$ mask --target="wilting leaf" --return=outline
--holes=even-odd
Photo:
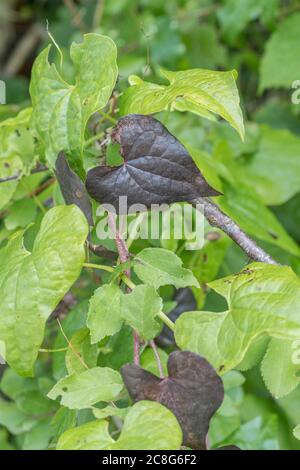
[[[136,365],[130,364],[123,366],[121,373],[125,384],[131,397],[134,401],[145,400],[158,401],[171,410],[177,418],[183,431],[184,445],[198,449],[206,449],[205,441],[208,430],[210,419],[222,403],[224,393],[222,381],[208,362],[203,358],[193,353],[184,351],[175,351],[169,356],[168,365],[169,377],[161,379]]]
[[[70,429],[63,434],[60,438],[57,447],[58,450],[173,450],[180,449],[182,438],[182,433],[179,425],[174,415],[166,408],[158,403],[142,401],[133,406],[125,417],[124,425],[118,441],[114,441],[110,435],[108,429],[108,422],[103,420],[94,421],[75,428]]]
[[[61,396],[61,404],[71,409],[80,409],[87,408],[96,403],[102,401],[110,401],[115,399],[123,387],[122,381],[119,373],[118,372],[108,368],[95,367],[79,373],[75,373],[60,380],[52,389],[48,394],[49,398],[54,400]]]
[[[113,205],[118,213],[125,213],[127,208],[119,208],[119,197],[127,196],[128,208],[134,204],[141,204],[149,208],[153,204],[167,204],[183,201],[190,201],[200,196],[215,196],[219,194],[207,183],[183,145],[158,121],[150,116],[136,115],[129,115],[120,120],[114,131],[113,137],[121,146],[121,152],[125,162],[117,167],[102,166],[96,167],[88,172],[86,186],[89,194],[99,202]]]
[[[92,206],[84,184],[79,177],[70,167],[66,158],[65,154],[61,152],[58,157],[55,164],[56,170],[56,176],[64,199],[67,204],[74,204],[78,206],[86,216],[88,222],[92,227],[93,223]]]
[[[239,97],[236,82],[237,75],[236,71],[223,72],[197,69],[175,72],[163,70],[162,74],[171,84],[163,86],[144,81],[136,76],[131,76],[129,80],[131,85],[124,94],[121,101],[121,114],[137,113],[146,114],[151,114],[163,111],[171,107],[171,110],[189,111],[209,119],[213,119],[215,114],[220,116],[231,124],[239,133],[242,138],[244,135],[244,129],[242,113],[239,104]]]
[[[76,84],[68,84],[62,77],[54,64],[49,63],[48,58],[51,46],[43,50],[37,58],[33,66],[30,90],[33,106],[32,122],[36,132],[45,148],[46,157],[50,165],[54,167],[55,161],[59,152],[63,150],[67,153],[71,167],[82,177],[84,176],[82,157],[84,142],[84,133],[88,120],[93,113],[105,106],[110,97],[117,78],[117,67],[116,62],[117,50],[113,41],[108,37],[93,33],[86,34],[81,44],[72,43],[70,52],[71,58],[74,64]]]
[[[84,246],[88,231],[86,220],[81,211],[75,206],[59,206],[52,209],[45,215],[31,253],[26,250],[23,245],[23,233],[18,232],[0,252],[0,263],[1,267],[0,282],[0,302],[1,306],[0,323],[0,341],[5,343],[6,351],[5,356],[8,363],[21,375],[31,375],[33,366],[43,339],[45,322],[51,313],[78,277],[85,257]]]

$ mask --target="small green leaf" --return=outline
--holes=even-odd
[[[117,51],[115,43],[108,37],[92,33],[84,35],[84,41],[80,44],[72,43],[70,54],[75,68],[75,84],[69,84],[62,78],[55,65],[49,63],[48,58],[51,46],[48,47],[40,53],[33,66],[30,90],[33,106],[32,123],[38,136],[45,147],[47,161],[53,168],[59,151],[65,151],[69,158],[70,165],[74,171],[82,177],[84,176],[82,157],[84,144],[84,135],[87,123],[92,114],[105,106],[110,97],[116,81],[118,72],[116,63]]]
[[[8,363],[21,375],[32,375],[32,369],[43,339],[45,322],[51,313],[78,277],[82,268],[85,256],[84,245],[88,231],[87,222],[82,212],[75,206],[58,206],[48,211],[43,219],[40,230],[35,240],[32,253],[28,252],[23,245],[23,233],[16,233],[6,246],[0,250],[0,263],[1,267],[0,282],[0,301],[1,305],[0,324],[0,339],[5,345],[5,356]]]
[[[154,319],[157,314],[161,312],[163,304],[162,300],[153,287],[146,285],[138,285],[131,293],[122,296],[121,306],[122,316],[127,324],[137,331],[144,340],[149,340],[155,337],[159,331],[160,326]]]
[[[119,408],[115,406],[109,405],[107,407],[99,409],[97,408],[93,408],[93,412],[94,416],[98,419],[104,419],[108,417],[114,416],[118,416],[119,418],[124,419],[130,408]]]
[[[88,314],[87,325],[91,332],[91,340],[93,344],[100,341],[106,336],[112,336],[120,330],[123,323],[123,319],[121,315],[121,298],[123,294],[119,287],[113,284],[107,284],[98,288],[90,300],[89,310]]]
[[[110,401],[115,399],[123,388],[123,383],[120,375],[118,372],[108,368],[95,367],[95,368],[85,370],[85,372],[75,373],[60,380],[52,389],[48,394],[49,398],[54,400],[61,396],[61,405],[65,406],[71,409],[81,409],[88,408],[92,405],[101,401]]]
[[[144,81],[136,76],[131,76],[129,79],[131,86],[122,97],[120,111],[122,115],[134,113],[139,114],[151,114],[163,111],[171,107],[172,110],[189,111],[212,120],[215,114],[220,116],[231,124],[231,126],[237,130],[243,140],[244,136],[244,127],[242,113],[239,104],[239,95],[236,85],[237,71],[221,72],[199,69],[193,69],[178,72],[165,71],[161,71],[162,75],[169,81],[169,85],[163,86]]]
[[[157,289],[162,286],[167,285],[173,285],[177,288],[192,286],[199,287],[199,283],[190,270],[183,268],[181,259],[174,253],[168,250],[160,248],[145,248],[135,257],[134,264],[134,269],[136,274],[143,282],[152,286]]]
[[[267,352],[261,365],[261,370],[262,376],[267,387],[274,397],[278,399],[288,394],[294,390],[300,382],[300,378],[298,375],[300,368],[300,362],[296,363],[293,360],[293,356],[295,352],[295,341],[277,339],[273,338],[270,342]]]

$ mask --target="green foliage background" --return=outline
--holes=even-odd
[[[87,226],[80,213],[75,215],[60,206],[63,202],[56,180],[50,173],[29,174],[36,161],[53,162],[62,142],[51,138],[43,126],[43,106],[50,111],[52,103],[45,89],[39,90],[40,76],[31,81],[31,94],[40,141],[31,133],[29,82],[33,59],[51,42],[44,29],[47,17],[49,28],[64,57],[64,67],[60,69],[60,54],[52,45],[50,57],[62,75],[59,79],[66,89],[85,70],[74,70],[71,57],[76,66],[76,52],[70,53],[71,43],[82,41],[83,34],[94,32],[109,36],[118,47],[118,74],[116,102],[106,106],[105,112],[117,119],[119,106],[121,113],[131,112],[129,79],[131,84],[143,87],[141,80],[167,87],[166,72],[200,68],[215,71],[238,70],[237,82],[245,124],[245,141],[241,140],[236,130],[242,134],[242,122],[232,113],[228,118],[219,112],[234,128],[223,121],[202,118],[203,111],[185,112],[187,103],[179,103],[176,110],[161,111],[171,103],[160,107],[158,116],[186,146],[210,183],[225,195],[219,198],[219,206],[281,263],[291,268],[264,267],[253,265],[254,283],[259,292],[249,305],[246,273],[236,279],[232,274],[244,269],[247,260],[243,252],[219,231],[213,241],[208,235],[204,248],[194,252],[187,251],[183,242],[175,240],[134,241],[130,249],[135,254],[146,248],[164,248],[176,253],[193,273],[185,285],[191,286],[197,300],[198,313],[186,313],[176,324],[175,333],[178,346],[203,354],[217,368],[222,367],[226,393],[224,403],[212,420],[209,437],[211,445],[234,444],[244,449],[299,449],[300,397],[300,366],[291,361],[299,335],[300,311],[300,106],[292,103],[293,83],[300,78],[300,1],[266,0],[131,0],[62,2],[32,0],[20,2],[2,1],[0,5],[0,58],[2,74],[7,86],[7,105],[0,105],[0,179],[22,172],[25,177],[0,184],[0,285],[4,294],[13,288],[15,280],[7,286],[5,276],[18,271],[20,275],[15,310],[16,334],[23,336],[20,357],[16,357],[12,336],[11,368],[1,366],[0,396],[0,449],[39,449],[54,448],[74,448],[75,435],[68,434],[70,428],[82,425],[81,436],[86,432],[89,448],[100,448],[94,437],[101,440],[103,448],[130,448],[130,439],[137,439],[143,429],[145,407],[143,403],[130,408],[118,374],[121,365],[132,360],[131,326],[138,329],[147,341],[157,334],[157,323],[149,309],[160,299],[154,288],[158,288],[166,313],[171,304],[177,273],[168,274],[170,282],[138,288],[133,296],[146,298],[148,321],[145,332],[128,314],[125,324],[119,315],[120,293],[108,284],[110,273],[81,269]],[[93,107],[95,100],[105,106],[114,86],[114,72],[104,80],[111,88],[100,96],[84,88],[87,78],[76,82],[73,112],[79,113],[92,95],[79,123],[76,113],[71,127],[73,134],[71,150],[82,157],[72,163],[79,175],[96,162],[100,150],[92,136],[111,126],[109,119],[97,125],[101,116],[92,117],[86,132],[86,122],[100,106]],[[182,437],[172,414],[158,404],[152,404],[154,419],[166,421],[166,431],[171,430],[172,440],[165,442],[151,419],[147,430],[157,449],[162,445],[177,448]],[[33,25],[39,30],[38,40],[26,56],[19,58],[19,66],[13,68],[10,61],[20,43]],[[93,64],[95,75],[114,67],[114,57],[102,64],[92,37],[81,59]],[[107,320],[98,333],[99,322],[90,312],[114,297],[115,324],[107,326]],[[142,366],[157,373],[156,362],[150,348],[146,348],[141,357]],[[86,397],[99,381],[113,385],[87,402]],[[94,408],[97,401],[110,402],[118,396],[120,410]],[[121,435],[115,418],[109,422],[111,435],[101,419],[112,415],[126,419]],[[70,388],[88,382],[86,391],[75,396],[64,392],[66,379]],[[88,373],[69,347],[64,334],[76,345],[89,369]],[[50,244],[54,252],[33,271],[40,251]],[[22,295],[28,289],[38,304],[43,304],[37,313]],[[62,216],[74,235],[72,244],[59,223]],[[231,319],[240,308],[243,314],[238,333]],[[34,378],[20,376],[31,372],[27,361],[39,354],[34,366]],[[0,323],[0,336],[10,332],[10,321]],[[28,336],[34,339],[34,348],[27,352]],[[60,121],[54,121],[54,135],[59,136]],[[47,299],[49,285],[56,293],[56,297]],[[224,341],[213,343],[222,328]],[[146,273],[139,275],[138,268],[135,274],[147,285]],[[154,112],[142,103],[140,113]],[[131,297],[132,305],[141,305],[141,299]],[[160,353],[165,368],[167,354],[162,349]],[[46,323],[47,318],[65,294],[64,298]],[[45,322],[46,330],[44,342],[40,346]],[[5,308],[0,291],[0,311]],[[68,350],[52,353],[48,350],[60,348]],[[185,87],[189,86],[190,78],[185,75]],[[243,329],[245,316],[249,326]],[[116,249],[111,241],[107,248]],[[62,267],[57,261],[63,256]]]

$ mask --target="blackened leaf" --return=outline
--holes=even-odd
[[[79,177],[70,167],[63,151],[58,156],[56,163],[56,176],[63,196],[65,201],[67,205],[73,204],[77,205],[82,211],[85,215],[87,219],[90,226],[93,226],[92,206],[85,188],[84,184]]]
[[[175,202],[190,201],[200,196],[213,196],[220,195],[205,180],[185,148],[160,122],[150,116],[131,114],[120,119],[112,134],[113,140],[121,145],[121,153],[124,159],[124,163],[117,167],[102,166],[96,167],[88,172],[86,186],[90,195],[99,202],[113,205],[119,213],[126,212],[119,207],[119,196],[127,196],[128,207],[134,204],[142,204],[149,208],[153,204],[169,204]]]
[[[157,401],[170,409],[176,416],[183,431],[184,445],[197,449],[206,449],[205,442],[210,420],[223,401],[224,394],[223,383],[212,367],[205,359],[198,355],[187,351],[175,351],[169,355],[168,366],[169,377],[161,379],[136,365],[128,364],[122,367],[121,372],[124,382],[133,401],[148,400]]]

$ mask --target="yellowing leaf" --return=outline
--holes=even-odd
[[[160,112],[171,107],[172,110],[189,111],[209,119],[214,119],[214,115],[218,115],[227,121],[240,135],[243,140],[244,136],[244,127],[242,114],[239,103],[239,96],[236,84],[237,73],[235,71],[225,72],[219,72],[201,69],[193,69],[177,72],[163,70],[162,75],[169,81],[169,85],[163,86],[144,81],[138,77],[134,76],[130,77],[130,84],[132,85],[124,94],[121,100],[121,114],[129,114],[133,113],[142,114],[150,114]]]
[[[109,99],[115,84],[118,72],[116,63],[117,51],[115,44],[110,38],[97,34],[92,33],[84,35],[84,41],[80,44],[72,44],[70,53],[75,69],[75,84],[67,83],[58,71],[55,65],[49,63],[48,58],[51,46],[42,51],[34,63],[30,88],[33,107],[32,123],[39,138],[45,146],[46,157],[50,165],[54,166],[59,151],[65,151],[69,158],[70,166],[82,177],[84,173],[82,159],[85,129],[90,116],[98,110],[104,107]]]

